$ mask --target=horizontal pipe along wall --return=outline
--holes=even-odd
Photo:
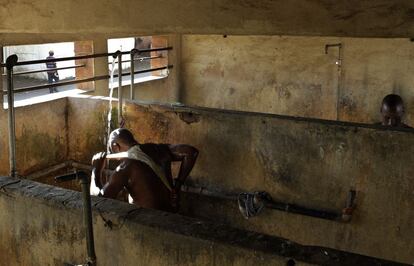
[[[302,205],[312,208],[340,211],[344,208],[349,190],[353,187],[357,192],[356,202],[357,206],[352,222],[346,224],[271,210],[266,210],[263,215],[247,221],[243,219],[234,203],[213,203],[203,200],[195,200],[186,208],[189,215],[201,216],[231,224],[235,226],[287,238],[304,244],[324,246],[409,263],[414,247],[411,240],[414,235],[414,230],[411,224],[414,214],[410,207],[414,203],[411,195],[414,169],[408,158],[412,157],[413,132],[383,130],[357,124],[295,118],[254,113],[223,111],[212,109],[175,107],[156,105],[142,105],[127,103],[125,109],[126,127],[132,130],[139,142],[172,143],[188,143],[200,149],[199,157],[188,183],[215,191],[232,192],[266,190],[276,200]],[[88,164],[93,153],[103,149],[101,141],[105,116],[101,115],[107,107],[107,101],[69,98],[69,158]]]

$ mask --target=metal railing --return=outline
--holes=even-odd
[[[143,57],[134,58],[134,61],[141,61],[152,60],[162,58],[164,58],[164,56],[160,55],[159,56]],[[131,60],[122,60],[122,63],[127,63],[131,62]],[[108,61],[108,65],[110,65],[113,63],[109,62]],[[118,63],[117,61],[114,62]]]
[[[174,49],[171,47],[159,47],[161,48],[139,49],[134,49],[130,51],[123,51],[125,52],[118,51],[111,53],[103,53],[84,55],[80,56],[66,57],[49,59],[33,60],[18,62],[13,66],[17,66],[27,65],[38,64],[42,64],[50,62],[57,62],[74,60],[89,59],[103,57],[112,57],[120,55],[118,54],[125,55],[132,53],[130,52],[134,50],[137,51],[133,53],[144,53],[146,52],[165,51]],[[7,63],[6,61],[6,63],[2,63],[1,62],[0,67],[6,67]]]
[[[85,64],[80,64],[82,65],[66,66],[68,67],[50,68],[44,69],[29,71],[15,72],[14,71],[13,76],[22,75],[37,73],[52,71],[62,70],[71,69],[79,68],[84,67],[87,65]],[[1,75],[6,76],[6,74],[3,74]]]
[[[105,80],[110,78],[110,75],[102,75],[100,76],[96,76],[89,78],[81,79],[66,81],[62,81],[51,84],[38,85],[32,86],[23,87],[15,89],[13,90],[16,92],[21,93],[19,92],[24,92],[43,89],[53,87],[58,87],[76,84],[90,82],[101,80]],[[145,70],[135,71],[134,74],[139,74],[158,71],[173,68],[173,65],[168,65],[168,66],[150,69]],[[122,73],[122,76],[127,76],[132,74],[128,72],[126,73]],[[115,78],[119,77],[118,73],[113,75],[114,79]],[[2,90],[6,92],[8,91],[6,90]]]
[[[5,63],[1,63],[0,67],[6,67],[7,86],[7,90],[2,90],[7,92],[8,110],[9,144],[9,154],[10,174],[13,178],[17,176],[16,161],[16,144],[15,121],[14,93],[37,90],[42,89],[95,81],[109,79],[109,75],[94,76],[89,78],[67,81],[58,82],[50,84],[31,86],[15,89],[13,82],[13,76],[56,70],[84,67],[87,66],[84,64],[67,67],[18,72],[14,73],[14,67],[26,65],[41,64],[52,62],[57,62],[105,57],[110,57],[117,58],[118,64],[118,75],[114,75],[114,77],[118,77],[118,121],[122,121],[122,107],[123,103],[122,86],[122,77],[131,75],[130,96],[132,100],[134,96],[134,92],[133,88],[134,84],[134,75],[137,74],[158,71],[172,68],[174,65],[169,65],[157,68],[138,71],[134,71],[134,62],[141,59],[134,56],[141,53],[150,52],[172,50],[172,47],[159,47],[161,48],[141,49],[134,49],[125,52],[117,51],[113,53],[103,53],[69,57],[25,61],[19,62],[17,55],[13,54],[7,58]],[[128,73],[122,73],[122,56],[127,54],[130,55],[131,71]],[[144,60],[149,60],[161,57],[159,55],[154,57],[148,57]]]

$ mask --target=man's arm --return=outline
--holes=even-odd
[[[105,166],[106,162],[106,154],[105,152],[101,152],[94,155],[91,162],[93,169],[92,168],[91,186],[91,190],[93,186],[102,189],[103,185],[107,182],[102,182],[103,176],[103,170]]]
[[[124,187],[127,183],[128,176],[127,171],[128,171],[127,166],[118,167],[113,174],[109,177],[109,181],[106,180],[103,175],[103,170],[105,166],[106,153],[102,152],[95,155],[92,159],[92,165],[93,167],[91,181],[91,188],[90,186],[91,195],[101,195],[108,198],[116,198],[118,194]]]
[[[198,150],[194,147],[189,145],[180,144],[178,145],[169,145],[169,148],[171,152],[172,157],[172,161],[180,161],[181,163],[178,176],[177,176],[176,180],[178,187],[185,182],[186,179],[191,171],[192,170],[197,158],[198,154]]]
[[[127,172],[125,168],[118,167],[115,171],[110,177],[108,182],[104,185],[101,191],[102,196],[108,198],[116,199],[118,195],[123,189],[127,184],[128,176]]]

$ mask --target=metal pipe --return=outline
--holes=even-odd
[[[14,96],[13,73],[13,68],[18,61],[17,55],[11,55],[6,59],[7,79],[8,104],[8,110],[9,144],[9,154],[10,176],[15,178],[17,174],[16,163],[16,142],[15,123]]]
[[[42,89],[53,87],[58,87],[63,86],[70,85],[87,82],[102,80],[109,79],[109,75],[103,75],[101,76],[97,76],[89,78],[81,79],[78,80],[64,81],[51,84],[47,84],[41,85],[31,86],[14,89],[15,93],[37,90]]]
[[[319,218],[331,220],[338,220],[341,216],[341,214],[333,212],[312,209],[292,204],[285,203],[273,201],[266,202],[266,208],[279,210],[287,212],[309,216]],[[227,194],[207,190],[206,188],[197,187],[199,188],[182,185],[182,191],[187,192],[213,197],[219,198],[227,200],[237,201],[237,195]]]
[[[338,49],[338,54],[336,63],[338,72],[338,78],[336,96],[336,120],[339,120],[340,103],[342,76],[342,67],[343,57],[342,53],[343,45],[342,43],[339,43],[335,44],[329,44],[325,45],[325,54],[329,54],[328,53],[329,48],[333,47],[337,47]]]
[[[95,81],[108,79],[111,77],[108,75],[100,75],[102,76],[97,76],[89,78],[68,81],[64,81],[51,84],[40,85],[24,87],[15,89],[14,91],[18,93],[21,92],[36,90],[53,87],[57,87],[76,84],[81,83]],[[139,74],[157,71],[167,69],[173,68],[173,65],[169,65],[167,66],[158,68],[135,71],[134,74]],[[126,76],[130,75],[130,73],[122,73],[122,76]],[[114,77],[118,77],[118,75],[114,75]]]
[[[83,202],[83,211],[84,223],[87,230],[86,229],[87,250],[88,256],[87,261],[95,265],[96,261],[96,257],[94,245],[93,227],[92,220],[91,200],[90,195],[89,178],[86,174],[86,176],[82,178],[80,178],[81,182]]]
[[[74,180],[79,180],[81,184],[82,192],[83,211],[84,225],[86,229],[85,236],[86,234],[87,252],[88,256],[86,265],[96,265],[96,255],[94,245],[93,227],[92,218],[92,211],[91,204],[89,176],[86,172],[80,171],[76,171],[73,173],[58,176],[54,178],[56,182],[64,182]]]
[[[318,218],[330,220],[340,220],[342,216],[342,214],[334,212],[323,210],[318,210],[292,204],[279,202],[272,201],[266,203],[266,207],[291,213],[299,214],[313,217]]]
[[[118,123],[121,124],[122,122],[122,108],[123,104],[122,85],[122,53],[119,53],[118,58]]]
[[[34,180],[43,177],[48,176],[61,170],[69,167],[73,165],[72,164],[70,161],[66,161],[66,162],[55,165],[48,168],[37,171],[25,176],[25,179]]]
[[[135,54],[138,50],[136,49],[132,49],[130,55],[130,75],[130,100],[133,100],[135,98],[134,91],[134,82],[135,62],[134,58]]]
[[[51,62],[55,62],[66,61],[75,60],[86,59],[104,57],[112,56],[117,55],[117,51],[113,53],[103,53],[86,55],[80,56],[66,57],[50,59],[33,60],[18,62],[17,61],[16,66],[26,65],[37,64],[41,64]],[[171,50],[174,48],[172,47],[161,47],[159,48],[144,49],[138,51],[142,53],[145,52],[149,52],[160,51]],[[123,52],[120,53],[124,54],[129,54],[130,52],[131,51],[127,51]],[[6,64],[0,64],[1,67],[6,67]]]
[[[53,68],[30,71],[16,72],[15,71],[14,76],[21,75],[36,73],[51,71],[59,70],[72,69],[77,68],[84,67],[87,65],[83,64],[82,65],[78,65],[65,67]]]
[[[146,57],[134,58],[134,61],[138,61],[151,60],[160,58],[164,58],[163,57],[162,55],[158,56]],[[123,60],[122,63],[127,63],[133,61],[131,60]],[[111,65],[112,63],[113,62],[108,62],[108,65]]]
[[[343,222],[349,222],[352,216],[352,212],[348,214],[345,218],[342,213],[338,212],[323,210],[312,209],[307,207],[271,200],[266,202],[265,206],[270,209],[273,209],[291,213],[303,215],[317,218],[336,221]],[[237,201],[238,196],[235,194],[228,194],[220,192],[210,191],[208,189],[200,187],[194,187],[183,185],[181,189],[184,192],[197,194],[212,197],[218,198],[226,200]],[[354,207],[355,191],[351,190],[348,196],[346,206],[351,205]]]
[[[265,206],[270,209],[273,209],[291,213],[303,215],[323,219],[344,222],[349,222],[352,216],[352,212],[347,214],[349,216],[344,217],[342,213],[324,210],[319,210],[293,204],[279,202],[272,200],[266,202]],[[212,191],[207,189],[203,187],[196,187],[185,185],[185,184],[180,187],[182,192],[197,194],[205,196],[210,197],[233,201],[237,201],[239,195],[232,193],[227,193]],[[355,208],[355,203],[354,203],[356,194],[355,190],[350,190],[347,199],[346,204],[346,208]],[[92,171],[92,167],[89,165],[73,162],[72,166],[76,168],[85,170]],[[115,171],[108,170],[106,174],[110,175]]]

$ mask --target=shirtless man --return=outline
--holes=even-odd
[[[381,123],[377,123],[386,126],[393,127],[408,128],[412,128],[402,122],[402,118],[405,112],[404,108],[404,104],[402,98],[398,95],[394,94],[390,94],[386,96],[385,96],[382,102],[380,111],[381,113],[382,119]]]
[[[166,211],[177,211],[178,193],[193,167],[195,163],[198,153],[197,149],[189,145],[151,144],[139,144],[134,138],[132,134],[129,130],[121,128],[113,131],[110,135],[108,144],[111,155],[104,152],[96,154],[92,160],[93,169],[92,173],[91,194],[111,198],[116,198],[119,192],[125,188],[133,199],[133,203],[145,208],[149,208],[158,209]],[[103,173],[105,165],[106,157],[117,158],[118,154],[120,163],[113,174],[107,179]],[[171,170],[171,162],[180,161],[181,163],[178,176],[173,180]]]

